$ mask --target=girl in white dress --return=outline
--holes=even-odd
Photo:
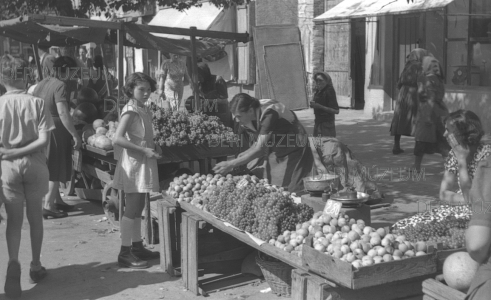
[[[148,267],[146,260],[159,257],[159,253],[150,251],[144,248],[141,237],[141,217],[145,202],[145,194],[159,191],[159,185],[157,165],[157,160],[161,155],[161,148],[153,142],[152,114],[145,105],[151,93],[156,90],[156,82],[149,76],[143,73],[133,73],[127,78],[124,88],[124,94],[130,99],[122,111],[121,118],[113,139],[115,146],[122,148],[120,153],[113,180],[113,188],[124,191],[126,195],[125,210],[120,222],[120,226],[122,242],[121,251],[118,257],[119,266],[139,269]]]

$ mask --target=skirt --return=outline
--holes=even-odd
[[[400,89],[396,103],[396,106],[394,110],[394,114],[390,130],[392,136],[397,135],[411,136],[412,135],[415,119],[417,112],[418,107],[417,96],[417,87],[404,86]]]
[[[115,170],[112,187],[116,189],[122,190],[126,193],[142,193],[159,192],[159,184],[157,160],[154,158],[148,158],[142,153],[132,150],[123,149]]]
[[[71,143],[72,139],[71,135],[65,127],[59,117],[53,117],[54,123],[56,127],[55,129],[51,131],[49,144],[47,150],[48,163],[49,177],[49,181],[60,182],[66,182],[71,179],[72,169],[72,147]]]

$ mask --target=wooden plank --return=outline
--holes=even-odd
[[[260,246],[253,241],[248,235],[240,231],[231,228],[224,225],[223,222],[217,219],[211,214],[203,211],[188,203],[183,202],[179,204],[184,210],[198,216],[211,225],[216,228],[261,251],[282,261],[296,268],[306,270],[302,265],[301,259],[297,256],[284,251],[269,244],[265,243]],[[166,194],[165,198],[169,198]]]
[[[423,295],[423,300],[438,300],[428,295]]]
[[[241,247],[230,250],[198,258],[198,264],[206,263],[219,262],[227,261],[246,258],[245,257],[250,253],[251,253],[251,248],[249,247]]]
[[[202,220],[197,216],[190,214],[188,218],[188,243],[187,256],[188,260],[187,269],[183,269],[183,273],[187,272],[187,277],[188,289],[196,295],[200,294],[199,290],[198,279],[198,236],[199,224]]]
[[[163,271],[168,273],[170,276],[174,276],[174,270],[172,262],[172,254],[170,240],[170,230],[169,211],[169,207],[167,203],[163,201],[158,201],[157,205],[157,214],[159,227],[159,240],[160,262],[160,266]]]
[[[82,171],[91,176],[97,178],[103,182],[106,183],[112,182],[113,176],[107,172],[88,164],[83,163],[85,164],[82,164]]]
[[[188,270],[189,269],[188,262],[188,237],[189,233],[188,222],[190,215],[189,213],[183,213],[182,215],[181,230],[182,235],[181,242],[181,269],[183,285],[185,288],[189,289],[188,278],[189,273]]]
[[[83,144],[82,147],[83,150],[90,152],[96,153],[103,156],[108,156],[112,157],[114,154],[114,150],[106,150],[91,146],[87,144]]]
[[[465,294],[446,285],[434,279],[428,279],[424,281],[422,285],[424,294],[432,297],[438,300],[461,300],[465,299]]]
[[[292,271],[292,289],[291,296],[292,300],[307,300],[307,286],[308,274],[300,270],[294,269]]]
[[[307,300],[324,300],[324,288],[328,286],[328,285],[322,282],[321,282],[314,277],[310,276],[310,277],[307,281]],[[331,296],[331,299],[337,299],[335,292],[332,292],[330,296]]]

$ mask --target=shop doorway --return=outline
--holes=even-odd
[[[351,58],[352,66],[351,65],[352,73],[354,93],[354,96],[352,99],[352,106],[356,109],[363,109],[365,102],[364,96],[365,86],[365,76],[366,40],[366,31],[365,18],[361,19],[355,19],[352,23],[352,35],[351,35],[353,39],[352,44]]]

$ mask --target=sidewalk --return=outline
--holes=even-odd
[[[113,231],[110,223],[105,220],[100,202],[81,200],[71,196],[66,200],[71,204],[76,204],[76,210],[70,212],[68,218],[44,220],[45,230],[42,257],[42,261],[50,274],[42,283],[35,285],[29,283],[28,267],[31,260],[28,222],[24,219],[20,256],[22,271],[23,300],[69,300],[102,299],[112,300],[131,299],[166,299],[171,300],[206,299],[194,296],[183,288],[181,278],[172,278],[161,270],[157,260],[151,262],[152,267],[144,270],[119,269],[116,262],[120,242],[119,231]],[[384,226],[418,212],[418,201],[427,201],[437,196],[442,175],[438,174],[443,170],[443,160],[437,155],[425,156],[423,163],[425,169],[424,178],[416,178],[406,181],[400,179],[399,169],[412,165],[413,160],[412,149],[415,139],[404,137],[401,146],[407,151],[399,156],[392,155],[392,140],[389,134],[390,124],[365,118],[361,111],[342,109],[336,120],[338,138],[350,148],[354,154],[366,167],[370,167],[370,176],[377,179],[378,186],[387,196],[387,201],[392,202],[391,207],[372,210],[372,223],[376,226]],[[256,286],[244,286],[211,294],[207,299],[214,300],[259,300],[282,299],[269,293],[263,294],[258,291],[268,288],[267,282]],[[6,299],[3,289],[8,258],[5,240],[5,222],[0,223],[0,300]],[[311,133],[314,121],[312,109],[295,112]],[[5,217],[5,211],[2,207],[0,213]],[[425,205],[419,205],[420,210],[424,209]],[[389,174],[382,176],[387,169]],[[157,244],[153,250],[158,250]]]

